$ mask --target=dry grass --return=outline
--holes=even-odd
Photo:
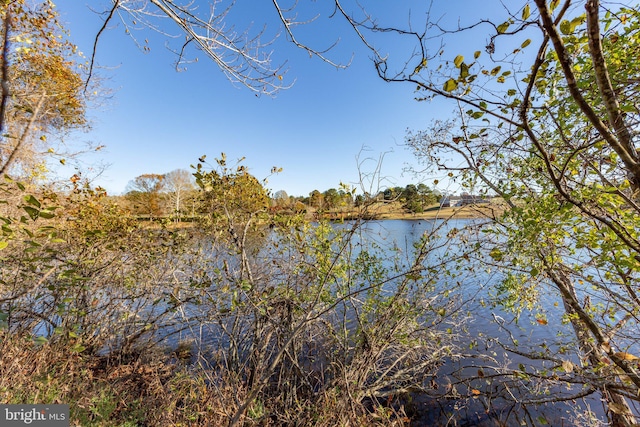
[[[159,356],[157,360],[145,360],[141,358],[126,362],[115,362],[105,358],[80,355],[69,350],[67,346],[60,344],[37,345],[27,337],[15,337],[3,332],[0,336],[0,402],[9,403],[70,404],[71,426],[134,426],[225,425],[224,413],[217,409],[231,402],[220,402],[218,394],[213,392],[205,383],[202,376],[189,372],[184,366],[167,363],[167,359]]]
[[[242,383],[222,373],[205,372],[197,366],[188,366],[170,361],[169,357],[159,353],[152,353],[126,361],[78,354],[70,350],[71,346],[61,344],[37,344],[29,337],[11,335],[5,331],[0,331],[0,402],[14,404],[70,404],[71,426],[223,426],[228,424],[230,418],[246,394]],[[370,411],[353,411],[353,403],[335,390],[328,390],[311,401],[300,401],[283,413],[279,395],[262,395],[252,404],[241,425],[250,426],[311,425],[328,427],[337,425],[404,426],[408,420],[402,413],[390,408],[377,407]],[[272,405],[280,408],[277,414],[270,410]]]

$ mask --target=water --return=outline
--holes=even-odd
[[[606,420],[598,395],[594,394],[582,398],[570,399],[582,392],[580,384],[569,387],[560,378],[572,379],[558,364],[565,360],[579,367],[573,332],[570,326],[562,321],[562,302],[551,287],[540,284],[542,290],[537,310],[522,312],[519,317],[495,304],[495,285],[503,279],[502,273],[475,252],[477,242],[483,243],[487,238],[479,231],[481,224],[478,220],[386,220],[367,222],[354,236],[352,242],[355,247],[379,247],[382,252],[387,251],[385,266],[391,268],[399,262],[411,265],[415,245],[426,234],[430,235],[431,251],[423,263],[435,271],[437,292],[447,291],[448,297],[457,302],[455,314],[448,314],[438,327],[444,332],[451,330],[451,337],[461,349],[456,357],[447,358],[427,386],[428,392],[398,397],[394,404],[405,411],[417,426],[440,425],[462,426],[581,425],[591,415]],[[198,325],[188,334],[209,345],[226,346],[228,342],[216,324]],[[270,248],[259,255],[264,264],[276,253]],[[338,228],[350,227],[352,223],[334,224]],[[540,379],[555,375],[559,380]],[[455,234],[455,239],[446,238]]]
[[[442,366],[432,383],[434,390],[425,394],[412,396],[410,407],[413,425],[491,426],[550,425],[557,426],[582,425],[592,416],[602,420],[606,419],[598,393],[583,398],[558,401],[581,393],[580,386],[568,387],[561,382],[536,380],[534,376],[540,373],[546,376],[555,368],[559,376],[567,375],[552,359],[567,361],[579,366],[573,331],[570,325],[562,321],[563,312],[561,298],[548,285],[542,284],[537,308],[532,311],[524,311],[518,316],[494,303],[496,294],[494,287],[503,277],[499,270],[478,257],[468,259],[471,265],[449,264],[450,274],[444,274],[439,286],[451,286],[452,279],[460,284],[453,290],[465,300],[464,308],[470,319],[458,343],[465,351],[461,357],[450,359]],[[440,239],[455,229],[463,233],[466,228],[471,227],[466,245],[473,246],[475,238],[483,239],[476,229],[481,227],[476,220],[451,220],[446,223],[438,221],[384,221],[367,224],[371,231],[397,246],[408,247],[424,233],[439,229]],[[443,243],[427,262],[440,262],[441,257],[453,258],[465,252],[465,245],[448,241]]]

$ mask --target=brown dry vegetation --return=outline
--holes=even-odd
[[[232,387],[228,384],[238,384],[237,380],[229,378],[219,383],[211,383],[212,375],[200,364],[186,364],[174,353],[164,353],[159,349],[129,360],[119,360],[107,357],[88,357],[73,351],[67,345],[37,344],[29,337],[12,335],[0,330],[0,401],[9,404],[31,402],[70,405],[71,426],[215,426],[226,425],[247,392],[241,387]],[[267,407],[278,405],[279,396],[261,395],[247,412],[243,425],[314,425],[323,426],[346,425],[404,425],[409,420],[391,408],[378,408],[370,413],[355,415],[349,403],[332,392],[319,394],[317,404],[312,406],[301,401],[298,407],[278,418],[268,415]]]
[[[361,259],[359,268],[345,253],[349,240],[336,239],[327,247],[331,225],[312,227],[306,223],[284,225],[295,218],[273,218],[273,228],[281,228],[282,247],[297,245],[297,251],[315,259],[304,272],[287,270],[291,255],[274,253],[274,266],[247,260],[251,251],[237,233],[259,234],[268,218],[262,218],[255,229],[205,225],[186,230],[150,229],[110,203],[104,192],[78,187],[53,214],[42,202],[10,182],[2,187],[27,204],[7,210],[9,225],[14,226],[21,209],[33,214],[8,238],[10,243],[3,251],[2,307],[0,329],[0,401],[8,403],[69,404],[72,425],[118,426],[229,425],[401,425],[408,422],[399,400],[400,392],[377,399],[382,392],[400,390],[413,381],[420,382],[438,365],[440,345],[432,340],[438,333],[411,321],[415,306],[387,307],[389,298],[372,293],[361,319],[364,329],[344,338],[330,321],[340,314],[334,308],[349,301],[330,292],[337,287],[333,274],[351,278],[346,292],[367,297],[358,285],[362,279],[374,289],[385,281],[365,273],[376,264],[374,259]],[[161,333],[162,329],[235,324],[214,349],[199,345],[167,348]],[[380,373],[388,357],[397,357],[396,371],[386,377]],[[237,250],[240,267],[227,264],[229,250]],[[396,299],[410,297],[407,277],[406,286],[398,288]],[[35,241],[27,248],[20,244],[26,231]],[[417,294],[415,304],[421,304],[428,295]],[[206,309],[188,312],[189,303]],[[359,334],[366,334],[367,345],[360,345]],[[201,247],[202,238],[215,246]],[[253,272],[252,276],[243,275],[242,267]],[[285,286],[277,282],[287,276]],[[296,232],[305,239],[294,239]]]

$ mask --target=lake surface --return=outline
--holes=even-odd
[[[438,266],[442,272],[435,287],[447,290],[451,297],[463,301],[455,322],[443,322],[440,326],[443,331],[459,323],[460,319],[465,318],[464,328],[453,331],[461,351],[460,356],[446,360],[431,381],[429,393],[412,395],[401,403],[415,426],[447,425],[456,426],[529,426],[548,425],[559,426],[582,425],[581,417],[592,414],[602,420],[606,419],[597,395],[569,402],[543,402],[578,392],[579,386],[569,389],[562,383],[536,381],[532,376],[537,371],[551,371],[555,365],[542,359],[550,355],[579,364],[575,357],[576,349],[569,343],[573,343],[573,331],[569,325],[562,322],[562,302],[551,288],[544,288],[540,294],[540,308],[534,312],[523,311],[518,317],[495,304],[495,286],[502,278],[502,273],[480,256],[467,254],[474,245],[487,239],[486,235],[479,231],[482,223],[478,220],[458,220],[444,221],[436,220],[395,220],[373,221],[364,224],[353,239],[364,247],[375,245],[389,252],[389,260],[404,257],[410,264],[413,247],[427,232],[434,248],[425,261],[426,266]],[[211,344],[221,338],[210,329],[201,329],[191,332],[205,343]],[[335,223],[338,228],[352,226],[348,223]],[[524,354],[537,354],[541,358],[531,359]],[[526,403],[532,400],[539,403]]]
[[[566,348],[566,343],[573,343],[574,333],[570,325],[562,321],[562,301],[550,286],[540,292],[540,308],[534,312],[524,311],[518,316],[495,304],[495,286],[502,278],[501,272],[479,257],[471,257],[468,265],[458,264],[459,271],[452,271],[452,276],[443,274],[440,286],[452,287],[452,279],[457,284],[451,290],[465,300],[464,309],[470,318],[459,344],[467,350],[463,357],[446,361],[433,384],[438,387],[432,394],[416,396],[412,406],[412,425],[422,426],[439,425],[464,426],[537,426],[546,425],[559,426],[582,425],[586,422],[586,414],[590,413],[602,420],[606,419],[598,394],[576,401],[524,404],[525,400],[547,400],[576,392],[576,387],[569,391],[563,386],[550,384],[545,387],[524,381],[513,381],[503,374],[520,371],[523,378],[536,370],[550,369],[551,364],[525,357],[524,353],[553,354],[577,364],[574,347]],[[476,239],[483,240],[482,220],[450,220],[445,223],[437,220],[389,220],[368,223],[365,227],[374,235],[393,245],[408,248],[425,233],[432,233],[435,229],[443,242],[453,229],[459,230],[455,237],[468,233],[467,245],[473,245]],[[465,251],[465,246],[456,241],[446,242],[427,262],[454,257]],[[456,389],[457,398],[451,397],[451,389]]]

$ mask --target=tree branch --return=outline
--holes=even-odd
[[[88,86],[92,77],[97,49],[97,45],[100,37],[106,28],[116,11],[120,5],[120,0],[115,0],[114,4],[102,26],[96,35],[94,42],[88,74],[85,83],[84,92],[88,91]]]
[[[7,8],[5,15],[4,24],[4,35],[2,55],[2,74],[1,78],[2,96],[0,103],[0,134],[4,128],[6,104],[10,94],[9,83],[8,68],[9,62],[8,58],[9,48],[9,34],[11,23],[11,17],[10,12]]]
[[[638,156],[632,142],[631,135],[628,128],[624,122],[624,116],[621,112],[619,103],[610,78],[603,53],[598,10],[599,6],[599,0],[588,0],[585,5],[587,20],[587,31],[589,42],[589,47],[594,68],[596,80],[599,90],[601,96],[609,117],[609,122],[614,129],[621,146],[624,150],[625,154],[633,160],[637,166],[638,160]],[[638,173],[639,169],[630,167],[635,176],[636,188],[640,185],[640,176]],[[619,153],[627,165],[631,166],[623,155]]]
[[[577,80],[572,67],[570,57],[554,22],[545,0],[534,0],[540,12],[543,27],[551,41],[557,54],[558,60],[562,68],[570,94],[582,112],[598,131],[606,142],[613,148],[620,157],[634,177],[633,182],[633,186],[634,190],[640,190],[640,164],[636,159],[637,156],[629,152],[620,140],[614,135],[609,130],[605,124],[584,98],[577,84]],[[603,62],[600,66],[606,68],[606,66]],[[601,37],[598,32],[597,37]]]

